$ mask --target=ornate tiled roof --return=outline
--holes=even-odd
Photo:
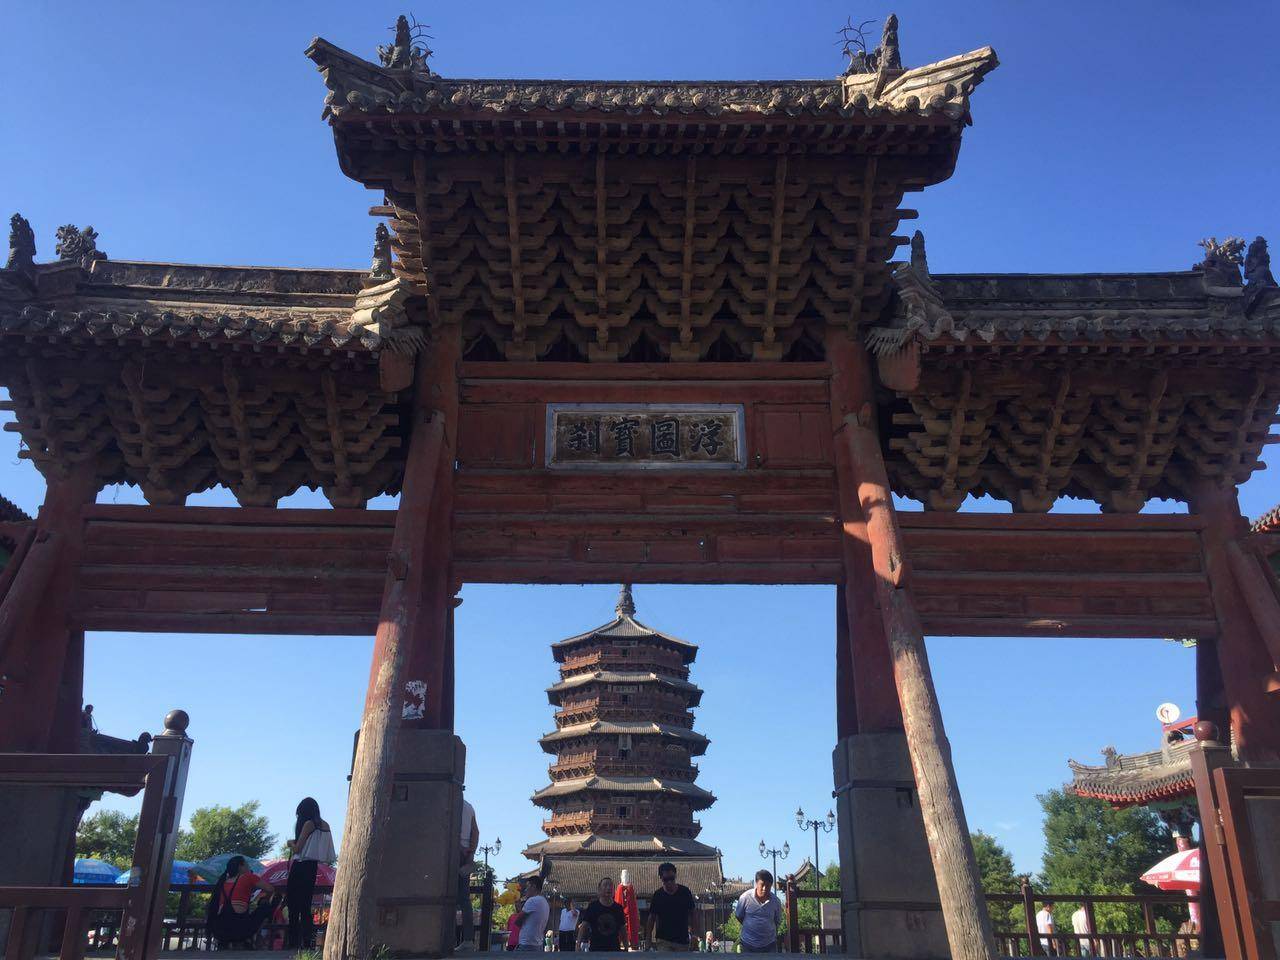
[[[1121,755],[1110,749],[1104,750],[1107,763],[1101,766],[1084,765],[1072,760],[1067,761],[1073,776],[1073,782],[1067,786],[1077,795],[1099,799],[1118,807],[1165,803],[1194,797],[1194,781],[1188,752],[1194,741],[1187,739],[1167,744],[1164,749],[1131,755]]]
[[[536,792],[532,798],[535,803],[552,798],[589,791],[604,791],[624,793],[659,793],[681,796],[695,800],[694,809],[704,809],[714,803],[715,798],[712,793],[690,782],[651,777],[625,777],[592,776],[588,777],[556,781]]]
[[[611,684],[655,684],[675,689],[690,695],[690,706],[697,706],[703,691],[695,685],[684,680],[647,671],[623,671],[597,670],[592,672],[580,673],[567,677],[548,688],[547,692],[552,703],[559,703],[559,694],[594,683]]]
[[[998,63],[994,50],[988,47],[917,68],[820,80],[755,81],[618,81],[443,78],[425,69],[378,66],[317,37],[305,52],[321,71],[328,91],[323,115],[340,120],[373,116],[562,115],[606,114],[643,118],[712,118],[754,115],[781,119],[806,117],[843,119],[943,117],[967,121],[970,93]]]
[[[11,501],[0,494],[0,522],[29,522],[33,518]]]
[[[405,303],[415,291],[410,283],[394,279],[371,281],[366,272],[346,270],[168,264],[97,259],[85,265],[69,261],[34,265],[31,271],[10,278],[0,302],[0,335],[116,342],[148,341],[217,345],[243,342],[257,347],[274,346],[302,351],[313,349],[370,352],[389,346],[414,346],[422,336],[406,314]]]
[[[638,856],[651,855],[674,855],[707,856],[714,855],[715,848],[689,838],[657,836],[587,834],[549,838],[535,843],[523,850],[526,856],[533,858],[543,855],[585,854]]]
[[[1277,505],[1263,515],[1256,521],[1252,525],[1250,530],[1254,533],[1273,533],[1280,532],[1280,505]]]
[[[878,354],[892,354],[911,341],[975,346],[1149,344],[1280,343],[1280,290],[1264,286],[1251,293],[1243,286],[1216,286],[1203,271],[1130,274],[929,274],[921,256],[912,264],[898,264],[894,272],[897,299],[886,320],[868,331],[867,344]]]
[[[583,633],[551,644],[556,662],[563,662],[566,651],[577,645],[594,642],[598,643],[616,640],[648,640],[675,647],[682,655],[685,663],[691,663],[696,657],[697,645],[653,629],[635,619],[635,608],[630,586],[624,584],[616,610],[617,616],[610,622]]]
[[[645,721],[610,721],[597,720],[563,727],[542,737],[539,742],[546,748],[557,742],[593,734],[645,736],[655,735],[688,741],[693,752],[699,753],[705,750],[709,740],[703,736],[689,729],[682,727]]]

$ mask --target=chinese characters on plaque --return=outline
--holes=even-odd
[[[743,407],[737,404],[690,405],[684,404],[551,404],[547,408],[547,465],[556,468],[623,469],[690,468],[734,469],[744,466]]]

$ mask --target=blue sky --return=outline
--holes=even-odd
[[[934,271],[1116,271],[1184,269],[1197,259],[1202,236],[1275,234],[1280,217],[1274,162],[1280,143],[1273,116],[1280,90],[1273,49],[1280,13],[1275,4],[1115,3],[897,3],[904,61],[912,66],[991,43],[1003,64],[974,94],[974,117],[953,179],[914,198]],[[118,259],[367,267],[373,225],[365,211],[377,198],[339,174],[328,129],[320,120],[322,81],[301,52],[314,34],[370,57],[402,6],[382,3],[103,4],[31,2],[5,4],[0,39],[0,82],[7,91],[0,173],[7,209],[23,211],[35,227],[40,259],[52,258],[54,229],[67,221],[98,228],[102,248]],[[335,824],[342,818],[352,734],[358,723],[371,643],[368,638],[185,637],[94,634],[88,640],[86,695],[105,729],[124,736],[155,726],[171,705],[190,710],[196,747],[186,807],[258,799],[281,832],[301,795],[314,794]],[[702,816],[705,840],[724,849],[728,872],[747,874],[758,866],[757,841],[791,842],[793,863],[812,847],[794,826],[794,808],[823,814],[831,803],[833,592],[830,588],[642,587],[635,592],[641,619],[702,645],[693,678],[707,689],[697,726],[713,740],[699,780],[722,799]],[[1192,652],[1162,641],[948,639],[930,640],[930,652],[971,825],[997,834],[1027,871],[1038,867],[1041,845],[1036,793],[1064,781],[1066,758],[1093,759],[1104,744],[1140,751],[1156,742],[1154,707],[1166,699],[1193,708]],[[829,77],[842,68],[834,32],[840,24],[889,12],[839,3],[657,2],[644,4],[499,2],[406,8],[434,26],[435,68],[447,76],[708,78]],[[524,868],[518,849],[539,838],[540,814],[525,798],[547,779],[537,737],[553,724],[543,689],[556,678],[547,644],[610,618],[616,588],[467,586],[458,616],[458,730],[470,748],[468,788],[487,841],[501,835],[500,873]],[[17,454],[16,436],[0,434],[0,491],[32,511],[42,499],[43,481]],[[1262,472],[1242,490],[1244,511],[1254,517],[1280,499],[1280,482]],[[103,500],[135,501],[136,490],[110,490]],[[834,855],[834,838],[824,838],[823,861]],[[191,502],[223,503],[216,491]]]

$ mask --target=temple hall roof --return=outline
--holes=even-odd
[[[689,798],[695,801],[694,809],[704,809],[716,801],[713,794],[691,782],[652,777],[625,777],[591,776],[589,777],[557,781],[537,791],[532,798],[535,803],[553,798],[589,791],[628,793],[656,793]]]
[[[1280,532],[1280,505],[1277,505],[1265,513],[1256,521],[1251,526],[1251,532],[1256,533],[1275,533]]]

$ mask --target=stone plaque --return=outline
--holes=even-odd
[[[613,404],[552,403],[547,405],[547,466],[551,468],[608,470],[661,469],[740,469],[746,464],[742,404]]]

